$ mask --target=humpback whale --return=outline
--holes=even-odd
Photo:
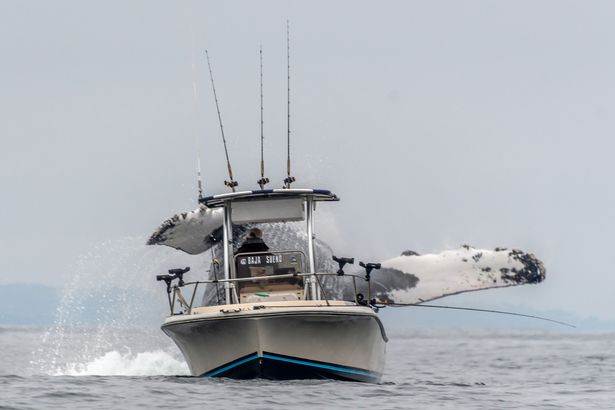
[[[457,249],[444,250],[437,253],[420,254],[410,250],[403,251],[399,256],[381,261],[382,268],[374,274],[372,281],[372,295],[378,302],[407,304],[420,303],[461,293],[488,289],[540,283],[547,277],[544,265],[534,254],[522,250],[499,247],[492,249],[482,249],[463,244]],[[222,214],[220,208],[209,208],[202,206],[192,211],[179,213],[164,221],[148,240],[147,245],[166,245],[193,255],[204,253],[212,248],[215,258],[221,259]],[[275,248],[301,249],[306,243],[306,231],[293,223],[274,223],[267,226],[266,237],[269,244]],[[353,300],[355,296],[353,286],[347,281],[338,281],[325,276],[322,280],[324,296],[334,299]],[[321,272],[336,272],[337,266],[332,257],[334,252],[329,245],[320,240],[316,240],[316,271]],[[249,225],[233,225],[233,237],[236,245],[242,242],[249,229]],[[211,286],[205,292],[203,305],[214,304],[215,288]],[[365,292],[367,286],[365,282],[357,281],[358,292]],[[357,268],[354,273],[360,274]]]

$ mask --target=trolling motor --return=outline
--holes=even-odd
[[[175,279],[179,279],[177,286],[182,287],[184,286],[183,275],[189,271],[190,271],[190,267],[187,267],[182,269],[183,268],[170,269],[168,275],[157,275],[156,278],[157,281],[164,281],[167,286],[167,293],[171,294],[171,284]]]
[[[336,272],[338,276],[343,276],[344,274],[343,267],[347,264],[354,264],[354,258],[339,257],[335,257],[333,254],[332,259],[339,264],[339,268],[337,272]]]

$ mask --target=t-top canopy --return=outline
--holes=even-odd
[[[199,208],[189,212],[178,213],[162,223],[160,227],[153,233],[147,242],[148,245],[165,245],[193,255],[201,254],[214,245],[210,235],[219,236],[223,223],[223,210],[224,202],[228,200],[238,200],[234,205],[245,205],[239,203],[245,201],[275,199],[299,199],[311,196],[314,201],[339,201],[339,197],[327,190],[311,189],[271,189],[269,190],[243,191],[223,194],[201,198]],[[241,219],[240,212],[235,208],[235,217]],[[294,218],[286,214],[286,220],[295,220],[303,218]],[[250,219],[249,214],[245,218]]]
[[[315,201],[339,201],[339,198],[335,194],[330,191],[321,189],[269,189],[265,190],[244,191],[221,194],[207,197],[200,199],[200,203],[209,208],[215,208],[224,206],[225,201],[232,200],[244,200],[254,198],[265,198],[269,197],[274,198],[286,198],[311,197]]]

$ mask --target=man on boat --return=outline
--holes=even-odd
[[[257,228],[252,228],[249,232],[247,237],[241,246],[236,250],[235,254],[247,253],[260,252],[264,252],[269,250],[269,248],[264,242],[262,238],[263,233],[261,229]]]

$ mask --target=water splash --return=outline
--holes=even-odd
[[[167,375],[190,375],[189,370],[186,364],[183,360],[179,360],[170,353],[160,350],[156,350],[137,353],[136,354],[128,353],[123,354],[118,351],[111,351],[86,363],[69,363],[62,369],[57,370],[53,375],[86,376],[92,375],[101,376],[144,376]]]
[[[138,236],[107,241],[94,248],[75,262],[74,275],[71,281],[64,286],[60,305],[57,310],[55,324],[45,334],[38,349],[33,354],[31,365],[33,373],[56,374],[70,368],[83,370],[110,354],[115,352],[124,359],[153,351],[162,347],[169,352],[174,352],[175,357],[181,357],[176,347],[160,332],[159,325],[168,314],[168,305],[163,286],[155,281],[155,276],[175,267],[191,266],[190,279],[204,279],[211,260],[204,256],[192,256],[162,247],[145,246],[146,236]],[[133,353],[117,353],[128,350]]]

